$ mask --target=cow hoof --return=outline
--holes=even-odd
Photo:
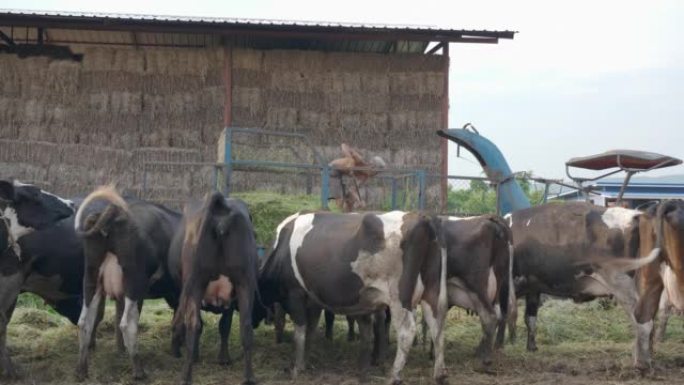
[[[88,377],[88,376],[87,372],[81,370],[77,370],[75,374],[75,378],[77,382],[84,382]]]
[[[144,380],[148,377],[147,376],[144,370],[140,369],[133,374],[133,380],[137,381]]]
[[[651,364],[648,362],[641,361],[637,361],[635,364],[635,368],[639,371],[641,375],[647,375],[652,368]]]
[[[9,365],[11,366],[5,367],[3,368],[4,376],[7,380],[12,381],[17,380],[21,377],[15,369],[13,365]],[[0,372],[0,378],[4,378],[3,377]]]

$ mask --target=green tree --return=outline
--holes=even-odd
[[[486,182],[481,180],[471,180],[468,188],[459,189],[449,185],[447,200],[448,211],[453,212],[467,214],[483,214],[496,212],[496,194],[495,189]],[[534,189],[532,183],[527,179],[516,179],[523,191],[533,205],[541,204],[543,196],[543,189]]]

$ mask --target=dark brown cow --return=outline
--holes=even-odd
[[[484,333],[478,351],[484,364],[489,365],[492,361],[492,347],[494,343],[494,333],[499,326],[495,344],[499,347],[503,345],[505,327],[510,302],[516,302],[509,297],[515,295],[512,291],[511,268],[513,248],[510,229],[500,216],[484,215],[473,217],[442,217],[442,238],[447,254],[447,289],[449,306],[458,306],[475,312],[479,315]]]
[[[240,200],[226,199],[219,193],[214,193],[207,196],[202,205],[186,206],[183,223],[177,231],[169,253],[171,260],[180,260],[180,275],[183,285],[179,306],[173,319],[174,341],[176,345],[184,338],[187,351],[182,377],[182,383],[191,384],[193,356],[201,330],[200,309],[204,306],[216,310],[229,310],[236,298],[240,312],[240,326],[245,364],[245,384],[255,383],[252,367],[252,349],[253,333],[251,319],[257,280],[257,251],[253,228],[246,204]],[[222,353],[227,354],[227,348],[224,343],[222,330]],[[232,310],[228,316],[232,318]]]
[[[634,259],[640,248],[642,254],[649,253],[649,248],[640,242],[639,232],[645,230],[639,225],[641,212],[622,208],[606,208],[579,202],[561,204],[553,203],[516,211],[506,216],[513,234],[514,244],[514,276],[517,297],[525,296],[526,301],[525,320],[528,330],[527,350],[536,351],[536,319],[542,293],[565,298],[571,298],[578,302],[588,301],[601,296],[613,296],[625,310],[635,330],[635,365],[640,368],[648,359],[647,349],[650,331],[643,327],[635,316],[634,310],[639,300],[639,294],[633,277],[626,272],[645,265],[657,258],[657,251],[652,251],[646,258]]]
[[[294,214],[279,225],[275,247],[261,269],[258,287],[267,307],[279,301],[291,317],[295,325],[295,363],[293,375],[297,375],[304,367],[307,338],[316,327],[321,308],[326,308],[335,313],[358,316],[362,352],[360,362],[364,364],[370,361],[371,314],[389,305],[393,325],[397,333],[397,352],[391,374],[391,381],[398,383],[416,332],[416,323],[413,309],[421,300],[435,346],[436,356],[434,371],[434,379],[441,383],[446,377],[443,350],[443,329],[447,303],[446,294],[446,256],[439,246],[437,224],[420,214],[395,211],[387,213],[344,214],[322,213]]]
[[[640,340],[636,350],[636,366],[641,369],[648,369],[651,365],[652,346],[654,327],[654,319],[657,312],[662,294],[677,310],[684,310],[684,201],[678,200],[665,200],[658,205],[650,207],[640,218],[641,255],[654,251],[658,252],[658,259],[640,269],[637,276],[640,296],[635,309],[636,326],[641,333],[652,338]]]
[[[145,374],[137,347],[138,322],[144,299],[167,296],[173,293],[173,285],[164,270],[171,239],[180,221],[180,214],[154,204],[142,201],[124,201],[112,187],[101,187],[85,198],[76,215],[75,226],[77,232],[82,232],[85,261],[85,271],[83,281],[83,306],[79,322],[79,360],[76,371],[77,379],[82,380],[88,376],[88,365],[89,345],[102,313],[106,296],[116,300],[120,334],[116,334],[120,346],[125,345],[133,365],[133,378],[138,379],[144,378]],[[101,200],[109,203],[103,211],[90,214],[81,224],[81,219],[91,202]],[[172,303],[173,298],[167,298],[167,302]]]

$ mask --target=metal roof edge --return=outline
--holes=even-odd
[[[30,26],[52,28],[110,30],[131,30],[138,29],[148,31],[189,32],[227,34],[287,34],[291,37],[300,37],[329,38],[338,35],[342,38],[363,40],[386,39],[417,41],[484,42],[495,42],[499,39],[513,39],[516,31],[471,30],[461,29],[447,29],[430,26],[326,22],[277,20],[237,18],[196,17],[107,13],[0,9],[0,24],[7,25]]]

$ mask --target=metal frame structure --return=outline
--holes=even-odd
[[[682,163],[680,159],[669,157],[663,155],[664,160],[649,167],[644,168],[628,167],[623,164],[623,157],[634,157],[635,155],[628,156],[617,152],[615,154],[615,164],[601,169],[617,167],[617,169],[603,174],[593,178],[589,178],[574,176],[570,173],[570,167],[581,168],[587,168],[573,163],[574,159],[569,160],[566,164],[566,175],[577,184],[577,189],[585,194],[585,200],[589,199],[588,194],[592,192],[593,187],[584,187],[583,184],[587,182],[594,182],[620,172],[625,172],[626,174],[619,193],[616,198],[616,204],[620,204],[629,182],[634,175],[640,172],[647,172],[656,169],[678,165]],[[595,157],[603,156],[605,154],[599,154]]]
[[[254,128],[232,127],[225,127],[224,132],[224,160],[223,167],[226,179],[226,194],[229,195],[231,191],[230,187],[233,171],[240,167],[273,169],[304,170],[320,173],[321,181],[321,209],[328,209],[328,203],[330,195],[329,188],[331,168],[322,158],[307,136],[302,134],[266,130]],[[302,141],[312,152],[314,159],[314,164],[303,163],[279,162],[260,160],[248,160],[234,159],[234,146],[233,139],[235,133],[241,133],[296,138]],[[366,167],[348,168],[349,171],[365,171],[372,170],[379,173],[374,178],[389,179],[392,187],[391,198],[391,204],[393,209],[397,207],[397,179],[404,177],[415,176],[417,180],[419,193],[417,199],[417,205],[420,210],[425,209],[425,195],[427,174],[425,170],[419,169],[385,168],[377,170]],[[389,173],[394,175],[385,175]]]

